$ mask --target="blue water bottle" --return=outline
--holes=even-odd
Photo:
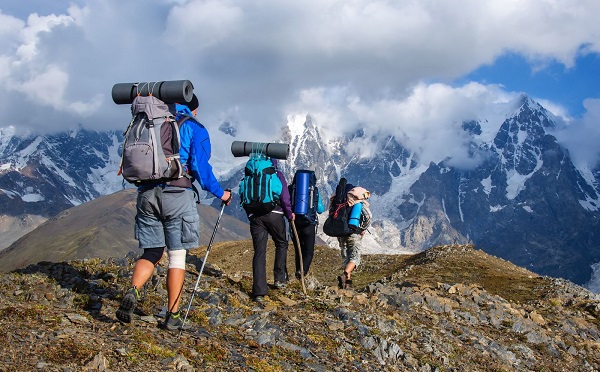
[[[305,215],[308,211],[310,175],[310,173],[304,172],[296,172],[296,182],[294,200],[294,206],[293,213],[300,215]]]
[[[362,208],[363,207],[362,203],[356,203],[352,208],[350,212],[350,214],[348,224],[352,229],[356,229],[359,227],[360,223],[360,219]]]

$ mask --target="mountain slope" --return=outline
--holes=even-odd
[[[87,260],[33,265],[16,273],[0,274],[0,341],[4,346],[0,364],[1,370],[38,369],[58,370],[75,369],[146,371],[155,370],[356,370],[364,371],[431,370],[592,371],[600,369],[599,297],[566,281],[542,277],[467,246],[460,245],[437,247],[414,256],[364,256],[367,263],[355,278],[373,277],[354,291],[334,288],[335,276],[326,270],[338,265],[337,251],[321,247],[317,249],[318,270],[307,278],[308,296],[303,297],[298,280],[281,290],[271,289],[264,308],[255,305],[248,296],[251,286],[251,241],[221,243],[214,246],[187,321],[191,328],[180,335],[158,329],[166,297],[164,278],[167,266],[160,264],[136,311],[133,324],[126,326],[115,321],[114,313],[128,284],[132,262],[128,259]],[[189,256],[188,270],[195,273],[205,252],[198,249]],[[196,276],[186,275],[184,304],[189,300]],[[219,269],[230,265],[233,269]]]
[[[26,215],[18,216],[0,215],[0,243],[0,251],[13,243],[21,237],[34,229],[47,220],[48,219],[41,216],[24,214]]]

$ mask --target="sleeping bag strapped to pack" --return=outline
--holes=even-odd
[[[260,153],[252,153],[245,167],[245,174],[239,185],[239,193],[241,200],[241,205],[247,213],[258,216],[266,214],[272,211],[278,205],[283,185],[277,174],[277,171],[271,159]]]
[[[183,168],[180,161],[179,151],[180,147],[179,127],[168,107],[164,102],[153,96],[136,96],[133,101],[131,108],[133,117],[124,134],[124,139],[120,169],[118,174],[123,176],[125,180],[138,186],[146,183],[167,182],[177,180],[183,176]]]
[[[302,226],[313,225],[318,223],[317,215],[319,192],[316,183],[316,176],[314,171],[310,170],[297,170],[289,187],[292,204],[292,209],[296,217],[295,218],[296,223]]]
[[[323,226],[323,232],[327,235],[333,237],[343,237],[351,235],[355,231],[350,228],[348,223],[349,215],[351,207],[349,207],[346,199],[347,191],[346,192],[347,181],[345,178],[341,178],[336,188],[336,192],[330,203],[329,210],[329,214]]]

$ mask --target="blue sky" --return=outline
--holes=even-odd
[[[557,136],[581,163],[595,165],[599,155],[600,124],[600,21],[600,2],[596,0],[421,0],[303,0],[263,0],[256,2],[241,0],[87,0],[55,1],[37,0],[0,0],[0,128],[14,126],[19,131],[42,133],[80,126],[96,129],[122,129],[129,108],[115,105],[109,96],[113,84],[125,82],[190,79],[200,100],[199,118],[212,133],[216,156],[227,156],[229,137],[215,130],[225,120],[236,126],[240,138],[255,141],[271,141],[279,135],[279,128],[311,115],[327,137],[365,127],[370,133],[387,133],[411,140],[403,144],[426,160],[436,161],[450,153],[464,154],[465,139],[454,124],[463,120],[486,119],[494,126],[513,100],[525,92],[569,124]]]
[[[595,53],[577,57],[573,67],[568,67],[557,61],[548,61],[542,68],[528,62],[522,55],[508,53],[497,58],[492,65],[483,65],[456,82],[461,83],[468,81],[478,81],[483,83],[500,84],[508,91],[517,91],[525,92],[531,96],[547,99],[557,103],[565,107],[570,115],[576,117],[581,117],[585,112],[583,101],[588,98],[600,98],[600,56]]]

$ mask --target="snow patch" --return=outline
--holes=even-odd
[[[26,167],[30,156],[36,152],[38,147],[43,140],[43,136],[39,136],[30,144],[24,149],[20,151],[17,155],[18,162],[15,164],[15,168],[17,171],[21,169]]]
[[[21,196],[21,199],[25,202],[37,202],[44,201],[45,199],[43,195],[35,193],[31,193],[33,194],[26,194]]]
[[[527,131],[520,130],[517,134],[517,142],[520,147],[526,140],[528,136],[528,135]]]
[[[533,209],[531,207],[524,205],[526,206],[522,206],[522,208],[526,211],[530,213],[533,213]]]
[[[530,173],[526,175],[522,175],[515,170],[511,170],[507,172],[507,180],[506,197],[510,200],[514,200],[518,196],[520,192],[524,190],[526,181],[534,175],[541,167],[544,163],[539,158],[537,164],[534,170]]]
[[[491,175],[481,181],[481,183],[483,187],[485,193],[489,196],[491,192],[492,186],[493,188],[492,184]]]
[[[76,187],[77,185],[72,178],[68,175],[67,175],[65,171],[61,169],[50,159],[47,156],[43,155],[42,158],[41,163],[48,167],[48,168],[62,178],[69,186]]]
[[[594,176],[593,172],[588,165],[581,165],[577,167],[577,169],[588,185],[598,186]],[[597,190],[597,187],[594,188]]]
[[[502,125],[506,119],[515,115],[511,112],[514,110],[514,101],[513,97],[507,96],[502,97],[498,97],[498,100],[492,104],[486,106],[485,114],[485,118],[478,120],[482,132],[479,136],[473,137],[477,144],[488,143],[492,143]]]
[[[442,197],[442,204],[443,212],[445,217],[448,222],[448,223],[452,224],[451,223],[449,216],[448,217],[447,212],[445,204],[445,200]],[[462,214],[461,217],[462,219]]]
[[[579,200],[579,204],[585,209],[589,211],[596,211],[600,210],[600,206],[598,200],[590,198],[588,197],[590,196],[586,196],[586,200]]]
[[[600,198],[595,198],[586,193],[584,189],[579,185],[580,189],[585,195],[585,200],[579,200],[580,205],[585,209],[589,211],[596,211],[600,210]],[[577,170],[587,184],[592,187],[598,192],[598,185],[593,173],[589,166],[585,165],[577,168]]]
[[[402,198],[410,192],[410,188],[428,168],[425,164],[412,169],[404,168],[399,176],[393,178],[388,192],[383,195],[371,195],[370,202],[371,210],[374,216],[389,217],[394,218],[395,212],[389,205],[398,205],[402,203]],[[411,202],[419,205],[423,204],[416,201],[411,200]]]
[[[496,212],[501,210],[506,206],[497,205],[495,206],[490,206],[490,212]]]
[[[10,199],[13,199],[15,197],[19,197],[19,194],[15,192],[9,190],[3,189],[0,188],[0,191],[7,195]]]
[[[592,271],[593,269],[592,274],[590,279],[588,283],[584,284],[584,288],[585,287],[589,290],[594,293],[600,293],[600,262],[598,262],[591,265]]]
[[[462,178],[461,176],[461,181],[459,185],[458,192],[458,206],[460,218],[461,221],[464,222],[464,216],[462,208],[463,198],[463,197],[466,193],[461,191],[461,187],[465,178]],[[474,192],[476,192],[479,190],[475,189]]]
[[[108,159],[105,163],[105,166],[101,168],[90,168],[91,173],[88,176],[88,180],[96,191],[101,195],[108,195],[127,187],[128,184],[123,185],[123,179],[118,173],[121,159],[118,153],[120,145],[119,141],[116,135],[112,135],[112,145],[108,149]],[[104,154],[97,152],[95,153],[99,158],[103,158]]]

